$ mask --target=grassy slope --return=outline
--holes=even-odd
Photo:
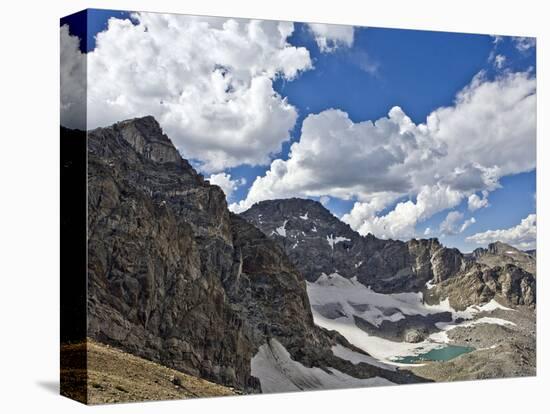
[[[191,376],[100,343],[88,339],[87,344],[83,343],[66,345],[62,346],[62,394],[90,404],[97,404],[154,400],[182,399],[196,397],[207,397],[231,395],[237,394],[234,390],[199,378]],[[86,371],[80,362],[87,345],[88,355],[88,379],[87,396],[85,389],[78,385],[79,380],[85,379]],[[178,378],[179,385],[175,385],[173,378]]]

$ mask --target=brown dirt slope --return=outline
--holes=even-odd
[[[62,394],[89,404],[98,404],[155,400],[183,399],[198,397],[210,397],[232,395],[238,394],[235,390],[177,371],[89,339],[86,343],[63,345],[62,354],[63,358],[62,369]],[[87,348],[88,365],[87,392],[84,387],[79,385],[86,376],[86,370],[81,361],[81,357]]]

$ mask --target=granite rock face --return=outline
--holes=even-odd
[[[421,380],[407,372],[391,372],[363,363],[355,365],[334,355],[330,348],[338,343],[362,353],[336,332],[329,332],[314,325],[303,276],[285,253],[286,249],[243,219],[228,212],[224,193],[219,187],[211,185],[182,158],[152,116],[117,123],[110,127],[96,129],[88,132],[88,226],[88,336],[175,369],[249,392],[259,391],[259,381],[251,375],[250,361],[260,347],[274,337],[284,345],[294,359],[307,366],[332,367],[360,378],[382,376],[394,382],[413,382]]]

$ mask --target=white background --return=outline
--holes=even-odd
[[[270,413],[346,412],[467,413],[548,412],[550,389],[548,326],[548,255],[548,190],[548,174],[549,146],[547,141],[549,105],[548,96],[549,45],[548,13],[542,1],[450,1],[398,0],[373,2],[344,0],[329,2],[288,0],[247,2],[243,0],[188,0],[180,2],[165,0],[41,1],[17,0],[3,3],[0,21],[0,181],[0,381],[0,412],[115,412],[119,413],[164,412],[249,412]],[[538,378],[495,380],[461,383],[406,386],[294,394],[120,405],[88,408],[57,395],[59,315],[59,237],[58,106],[59,18],[87,7],[158,11],[352,24],[359,25],[537,36],[538,78],[538,291]]]

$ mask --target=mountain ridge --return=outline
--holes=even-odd
[[[426,285],[446,282],[447,289],[430,291],[431,300],[444,300],[443,290],[455,304],[474,305],[499,295],[515,304],[535,305],[535,283],[531,273],[517,262],[505,261],[498,266],[490,266],[480,258],[487,256],[478,248],[477,254],[465,255],[455,248],[445,247],[435,238],[404,241],[379,239],[371,234],[362,236],[316,201],[297,198],[277,200],[267,200],[257,203],[240,215],[249,221],[282,246],[295,265],[305,276],[308,281],[313,282],[323,274],[337,273],[347,278],[357,277],[359,282],[379,292],[393,293],[412,291],[426,291]],[[474,292],[465,292],[458,285],[455,290],[448,287],[453,285],[450,280],[456,276],[470,285],[474,274],[484,274]],[[505,274],[505,279],[518,278],[525,281],[523,288],[516,283],[506,282],[512,288],[504,289],[495,281],[499,272]],[[499,251],[508,248],[500,242]],[[518,254],[526,254],[509,246]],[[513,266],[504,268],[502,264]],[[465,301],[465,294],[470,298]],[[493,269],[492,273],[485,268]]]

